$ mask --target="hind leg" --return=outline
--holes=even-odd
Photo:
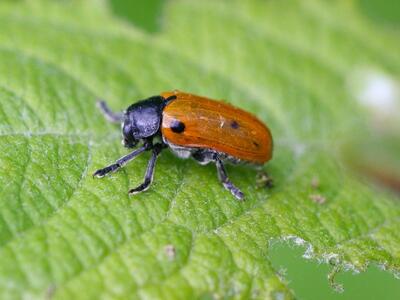
[[[228,177],[223,163],[221,159],[219,154],[215,152],[207,150],[200,150],[192,154],[192,157],[196,160],[202,165],[207,164],[210,162],[215,162],[219,179],[222,184],[226,190],[230,191],[235,198],[239,200],[244,200],[244,194],[232,183]]]

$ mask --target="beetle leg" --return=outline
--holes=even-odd
[[[111,172],[115,172],[116,171],[122,167],[127,163],[132,160],[140,154],[145,151],[150,149],[151,145],[152,144],[146,142],[143,146],[137,149],[117,160],[115,163],[108,166],[104,168],[98,170],[92,175],[95,177],[101,178],[105,176],[107,174]]]
[[[233,196],[234,196],[239,200],[243,200],[244,198],[244,194],[235,186],[233,184],[229,179],[222,161],[221,161],[219,157],[216,157],[215,161],[217,169],[219,179],[225,188],[226,189],[231,192]]]
[[[109,122],[114,123],[121,123],[124,119],[124,113],[122,112],[118,113],[114,113],[108,106],[105,101],[101,100],[98,100],[96,104],[104,116]]]
[[[129,195],[134,195],[147,190],[151,184],[153,180],[156,161],[158,156],[161,152],[162,150],[165,146],[161,144],[155,144],[153,147],[152,151],[152,155],[148,163],[143,183],[138,186],[137,187],[130,190],[129,191]]]

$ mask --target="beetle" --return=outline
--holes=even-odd
[[[210,163],[215,163],[219,179],[223,186],[239,200],[244,199],[244,194],[229,180],[224,164],[226,162],[236,163],[245,162],[261,166],[272,158],[273,141],[270,130],[263,123],[250,113],[223,102],[179,91],[172,91],[153,96],[130,105],[124,112],[118,113],[112,112],[104,101],[99,101],[98,106],[108,121],[122,124],[122,144],[128,148],[133,148],[141,141],[141,146],[119,159],[114,163],[96,171],[93,176],[101,178],[107,174],[116,171],[145,151],[151,151],[151,157],[149,161],[143,182],[138,186],[130,190],[128,194],[133,195],[148,189],[152,182],[157,158],[163,149],[168,148],[179,157],[186,159],[190,157],[203,165]]]

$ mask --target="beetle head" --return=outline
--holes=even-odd
[[[137,144],[139,140],[151,137],[157,134],[159,131],[161,121],[162,111],[165,104],[164,98],[160,96],[154,96],[133,104],[126,110],[124,121],[122,125],[123,143],[125,147],[132,148]]]

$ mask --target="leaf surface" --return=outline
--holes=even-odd
[[[43,0],[0,4],[0,298],[53,297],[62,299],[99,298],[188,299],[193,298],[292,298],[293,294],[270,263],[268,253],[271,242],[280,239],[290,240],[307,247],[306,256],[332,264],[334,269],[363,271],[371,263],[376,263],[395,273],[400,271],[400,207],[397,197],[377,190],[348,170],[340,160],[339,147],[348,136],[365,134],[367,115],[346,85],[355,68],[366,66],[379,69],[398,79],[400,72],[400,42],[388,33],[377,31],[360,16],[354,6],[339,2],[331,4],[321,1],[170,1],[164,9],[162,32],[155,34],[145,33],[113,16],[103,1],[77,1],[59,2]],[[246,202],[239,203],[219,185],[214,166],[200,166],[193,162],[180,160],[166,151],[158,161],[154,184],[148,192],[129,198],[126,191],[141,182],[149,155],[145,154],[117,173],[101,180],[93,180],[91,173],[127,153],[120,145],[119,128],[106,123],[95,107],[96,97],[106,98],[114,110],[122,110],[134,101],[171,89],[179,89],[218,99],[225,99],[258,115],[272,130],[275,140],[274,158],[265,168],[274,178],[275,188],[268,190],[255,188],[255,171],[245,166],[228,168],[232,181],[242,188],[247,197]],[[318,204],[309,196],[316,193],[324,197],[326,203]],[[311,185],[315,177],[319,183],[316,191]]]

